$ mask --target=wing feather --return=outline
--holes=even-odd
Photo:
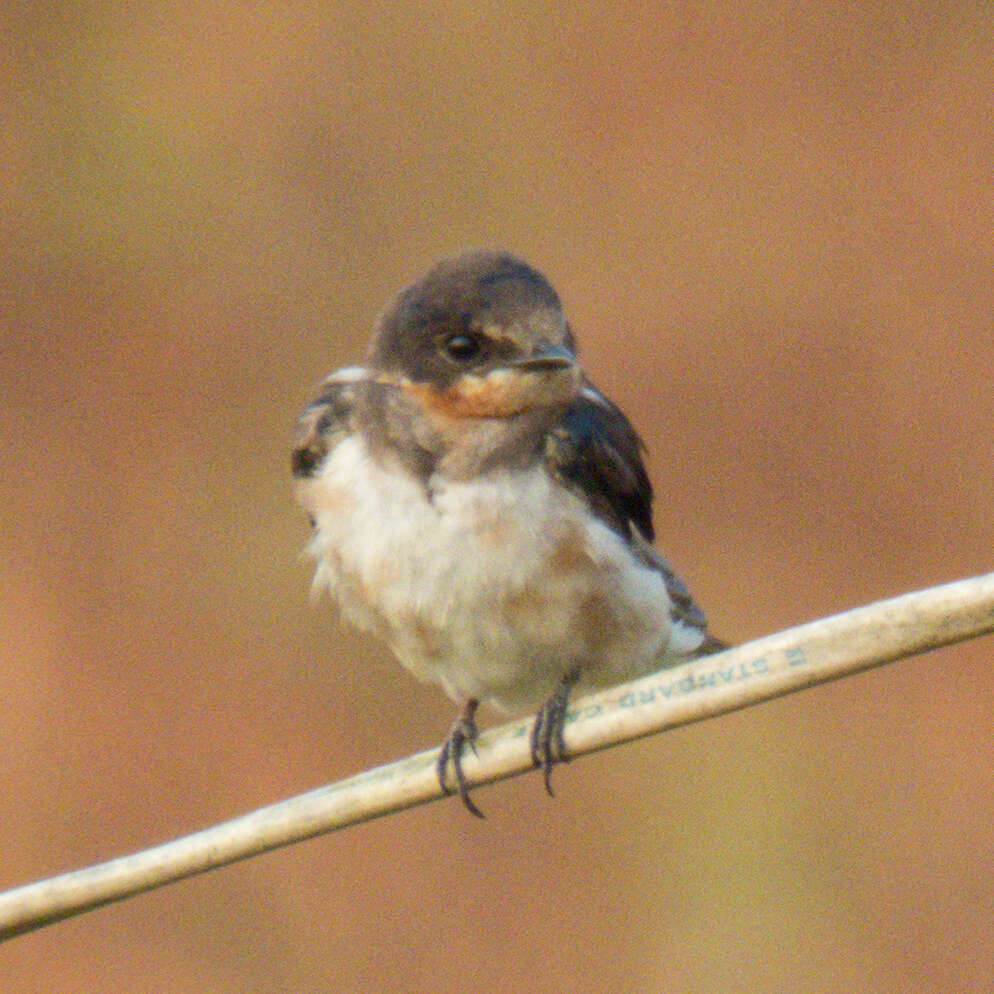
[[[330,450],[355,427],[354,415],[358,385],[369,378],[368,371],[361,367],[348,367],[330,374],[320,385],[317,396],[298,419],[291,459],[292,473],[297,479],[311,477]]]
[[[545,462],[550,471],[568,486],[587,500],[595,514],[630,542],[633,526],[650,543],[654,536],[651,514],[652,488],[642,460],[643,445],[635,430],[620,409],[588,384],[548,434],[545,449]]]
[[[697,651],[702,653],[719,651],[726,646],[706,633],[707,618],[669,563],[651,544],[654,538],[651,510],[653,491],[642,458],[644,446],[636,431],[621,410],[589,383],[547,435],[544,459],[550,472],[586,500],[593,513],[629,542],[633,552],[643,563],[661,574],[672,602],[672,619],[698,634],[690,636],[695,640],[704,632],[705,638]]]

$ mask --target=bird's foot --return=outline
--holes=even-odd
[[[531,753],[534,766],[542,768],[546,792],[553,797],[551,785],[551,772],[555,763],[568,761],[564,740],[564,731],[570,695],[580,676],[579,667],[574,667],[563,676],[552,695],[541,707],[537,713],[531,736]]]
[[[447,782],[447,775],[450,758],[454,770],[458,794],[468,811],[477,817],[484,818],[483,812],[475,805],[469,795],[469,787],[462,768],[462,755],[467,744],[476,755],[475,742],[479,734],[475,719],[475,714],[479,704],[477,699],[471,698],[467,701],[462,713],[452,727],[448,736],[441,747],[436,767],[439,783],[443,792],[447,794],[451,792]]]

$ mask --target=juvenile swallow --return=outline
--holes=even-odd
[[[504,710],[539,707],[531,737],[533,763],[543,769],[548,791],[553,763],[565,759],[563,731],[570,694],[574,690],[609,686],[724,648],[708,631],[705,615],[665,559],[653,547],[652,488],[642,461],[642,443],[626,416],[588,380],[577,361],[575,341],[554,288],[526,262],[500,251],[472,251],[441,262],[398,294],[376,325],[366,364],[332,372],[300,419],[292,462],[300,502],[314,525],[308,551],[316,562],[315,589],[329,589],[346,619],[382,640],[416,677],[440,684],[463,708],[440,751],[436,773],[446,793],[450,765],[464,805],[479,816],[463,772],[463,751],[477,739],[476,709],[484,701]]]

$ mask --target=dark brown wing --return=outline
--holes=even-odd
[[[634,428],[620,409],[588,383],[578,398],[548,434],[544,461],[554,475],[586,500],[594,514],[629,542],[635,556],[662,575],[673,604],[673,619],[699,632],[706,633],[707,623],[705,615],[668,562],[651,544],[655,535],[651,516],[652,488],[642,460],[643,445]],[[708,634],[697,653],[716,652],[726,646]]]
[[[586,500],[595,514],[630,542],[633,524],[650,543],[654,535],[651,514],[652,488],[642,460],[643,443],[626,417],[615,405],[588,384],[547,436],[545,451],[545,464],[554,475]]]
[[[304,479],[313,475],[324,458],[340,439],[354,429],[354,411],[358,384],[367,379],[368,373],[360,367],[350,367],[331,374],[322,382],[317,397],[305,410],[298,420],[291,460],[293,476]]]

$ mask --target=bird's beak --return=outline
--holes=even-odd
[[[557,345],[548,347],[532,356],[517,360],[509,365],[516,370],[530,372],[550,372],[575,366],[576,358],[574,354],[568,347]]]
[[[558,345],[541,348],[528,357],[502,362],[483,372],[466,372],[441,394],[446,412],[451,416],[496,418],[511,417],[530,410],[560,406],[573,400],[582,386],[582,372],[571,349]]]

